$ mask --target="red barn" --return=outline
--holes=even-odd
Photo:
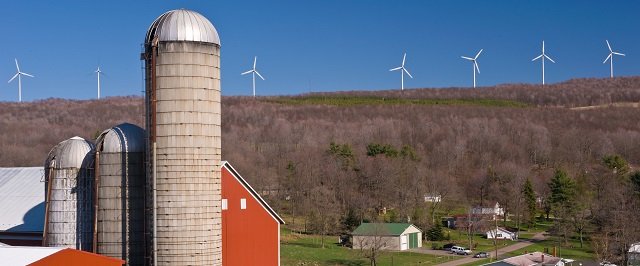
[[[223,161],[221,170],[222,202],[222,217],[223,265],[233,266],[238,265],[280,265],[280,225],[285,223],[278,215],[240,175],[228,162]]]

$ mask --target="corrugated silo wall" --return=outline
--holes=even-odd
[[[147,131],[149,135],[148,156],[150,164],[148,178],[149,184],[153,184],[153,177],[157,185],[157,203],[156,207],[157,216],[156,235],[151,237],[157,247],[157,265],[222,265],[221,210],[221,187],[220,176],[221,142],[220,71],[219,46],[215,44],[195,42],[159,42],[156,55],[155,59],[147,49]],[[153,206],[149,211],[149,230],[153,230]],[[156,143],[156,158],[153,158],[153,139]],[[149,94],[155,88],[155,101]],[[152,175],[154,168],[158,176]]]
[[[145,217],[144,208],[145,173],[144,168],[144,154],[140,152],[100,152],[96,159],[98,160],[97,175],[98,188],[97,237],[97,253],[108,256],[125,260],[127,265],[145,265],[144,221]]]
[[[49,198],[48,219],[45,241],[44,245],[50,247],[68,247],[80,250],[91,251],[92,247],[93,216],[92,207],[92,178],[91,171],[86,168],[54,168],[45,169],[45,177],[47,181],[47,186],[51,186],[51,195],[46,196]]]

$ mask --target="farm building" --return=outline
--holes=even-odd
[[[44,216],[44,167],[19,167],[17,168],[0,168],[0,207],[0,242],[8,245],[39,246],[42,244],[42,240]]]
[[[504,228],[498,227],[497,228],[487,231],[486,234],[487,239],[497,239],[516,240],[518,235],[514,232],[509,231]]]
[[[353,240],[352,238],[353,249],[360,249],[377,248],[387,250],[406,250],[421,247],[422,245],[422,231],[413,224],[403,223],[363,223],[352,232]]]
[[[223,161],[221,170],[222,194],[222,221],[223,265],[280,265],[280,225],[285,223],[278,215],[228,162]]]
[[[563,266],[565,265],[562,258],[557,257],[547,254],[540,252],[534,252],[512,257],[499,261],[482,265],[485,266],[511,266],[509,265],[518,266],[524,266],[522,265],[531,266]]]
[[[123,265],[125,261],[96,254],[69,248],[57,247],[35,247],[13,246],[0,246],[0,261],[5,265],[23,265],[36,266],[55,265],[78,266],[90,265],[97,266],[118,266]]]

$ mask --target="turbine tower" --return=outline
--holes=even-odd
[[[257,74],[262,80],[265,80],[265,78],[258,72],[256,68],[257,56],[254,58],[253,68],[251,70],[241,73],[241,75],[252,73],[253,89],[253,96],[255,99],[256,95],[256,89],[255,91],[256,85],[255,78]]]
[[[545,59],[547,59],[553,63],[555,63],[555,61],[545,54],[545,45],[543,40],[542,43],[542,54],[538,56],[531,60],[534,61],[538,59],[541,59],[542,63],[542,85],[545,85]]]
[[[613,78],[614,74],[613,73],[613,55],[617,55],[624,56],[626,55],[618,52],[614,52],[611,47],[611,46],[607,39],[606,41],[607,45],[610,52],[608,56],[603,62],[603,64],[607,62],[609,59],[610,63],[610,78]]]
[[[461,56],[461,58],[472,61],[473,65],[472,64],[473,80],[473,86],[475,89],[476,85],[476,70],[479,75],[480,72],[479,67],[477,63],[477,59],[480,55],[482,53],[483,49],[480,49],[479,51],[474,58],[467,57],[465,56]]]
[[[401,90],[404,90],[404,76],[405,72],[410,78],[414,78],[412,76],[404,66],[405,64],[406,57],[406,53],[404,53],[402,63],[400,67],[398,67],[388,70],[390,71],[394,71],[401,70]]]
[[[20,71],[19,65],[17,59],[15,59],[16,66],[17,70],[17,73],[7,82],[10,83],[17,77],[18,79],[19,92],[18,90],[19,98],[19,102],[21,102],[22,97],[21,80],[21,76],[26,76],[31,77],[33,78],[34,76],[30,74],[23,72]]]
[[[97,99],[100,99],[101,88],[100,77],[101,76],[103,72],[101,70],[99,66],[98,66],[96,71],[94,71],[97,75]]]

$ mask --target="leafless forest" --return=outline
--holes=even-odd
[[[549,214],[557,220],[553,233],[567,237],[585,237],[601,259],[620,260],[621,252],[632,241],[640,239],[640,215],[640,174],[633,174],[640,163],[640,110],[632,104],[640,101],[640,77],[611,79],[580,79],[543,87],[535,85],[507,85],[475,89],[423,89],[395,91],[320,93],[288,97],[346,97],[357,96],[416,99],[502,99],[525,103],[527,107],[504,107],[467,104],[358,104],[348,105],[275,103],[275,98],[223,97],[223,159],[229,161],[281,213],[303,220],[308,231],[326,234],[339,234],[351,228],[353,221],[381,219],[379,214],[382,209],[391,210],[383,219],[406,222],[407,217],[423,228],[429,228],[443,216],[463,212],[472,206],[499,202],[513,218],[524,224],[535,215]],[[143,125],[143,99],[138,97],[119,97],[96,101],[51,99],[28,103],[0,103],[0,167],[42,165],[48,151],[58,142],[76,135],[91,139],[101,130],[125,121]],[[559,201],[549,185],[558,171],[566,173],[570,183],[569,201]],[[527,179],[531,181],[539,202],[535,212],[528,212],[522,190]],[[443,195],[440,204],[425,204],[423,198],[426,193]],[[584,106],[599,106],[578,110],[571,108]]]

